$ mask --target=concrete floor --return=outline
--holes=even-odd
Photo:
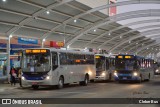
[[[17,87],[6,90],[0,91],[0,98],[160,98],[160,76],[154,76],[156,77],[148,82],[147,81],[140,84],[138,83],[128,83],[108,82],[101,82],[91,83],[87,86],[79,86],[78,84],[74,84],[67,86],[64,88],[60,90],[58,90],[54,88],[47,88],[41,87],[41,88],[37,90],[33,90],[32,88],[28,88],[28,87],[22,89],[22,88]],[[88,106],[93,107],[159,107],[160,105],[142,104],[144,105],[136,104],[97,104],[67,104],[47,104],[45,105],[23,105],[24,106],[22,107],[67,107],[65,106],[72,107],[90,107]],[[15,105],[0,105],[0,107],[8,107],[6,106],[18,107]],[[19,106],[22,106],[22,105],[18,105]]]

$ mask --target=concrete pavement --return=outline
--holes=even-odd
[[[33,90],[32,88],[28,87],[24,88],[20,88],[18,84],[17,85],[16,87],[11,87],[9,84],[4,87],[6,87],[4,90],[0,91],[0,97],[3,98],[160,98],[160,90],[159,92],[160,86],[160,76],[154,76],[156,77],[152,80],[148,82],[147,81],[140,84],[138,83],[128,83],[108,82],[101,82],[91,83],[87,86],[80,86],[77,84],[71,85],[64,88],[60,90],[58,90],[55,88],[43,88],[43,87],[37,90]],[[68,106],[71,107],[86,107],[84,106],[91,107],[98,107],[96,106],[105,107],[151,107],[159,107],[159,105],[143,104],[144,105],[126,104],[117,105],[109,104],[105,105],[103,104],[97,105],[89,104],[88,106],[83,104],[81,105],[69,104],[71,105],[61,104],[56,104],[52,105],[46,104],[48,105],[32,105],[32,107],[49,107],[53,106],[64,107]],[[12,105],[12,107],[17,107],[14,105]]]

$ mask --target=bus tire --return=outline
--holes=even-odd
[[[78,84],[85,86],[87,86],[89,79],[89,77],[86,73],[84,80],[85,81],[80,81],[80,83]]]
[[[32,85],[32,88],[36,90],[39,88],[39,85]]]
[[[62,89],[64,86],[64,78],[61,76],[60,76],[57,87],[58,89]]]
[[[142,75],[140,75],[140,80],[138,80],[138,83],[142,83]]]
[[[117,82],[121,83],[124,81],[120,80]]]
[[[94,79],[93,79],[89,81],[92,83],[94,83]]]
[[[113,74],[109,73],[109,81],[113,80],[112,79],[112,75]]]
[[[150,74],[149,72],[147,81],[150,81]]]

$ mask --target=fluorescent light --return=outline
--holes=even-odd
[[[94,29],[94,32],[96,32],[96,29]]]
[[[108,35],[111,35],[109,32]]]
[[[4,2],[6,2],[6,0],[1,0]]]

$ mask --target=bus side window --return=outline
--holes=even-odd
[[[58,57],[56,52],[53,52],[52,55],[52,69],[55,70],[58,66]]]
[[[67,65],[67,54],[65,53],[60,53],[60,64],[63,65]]]

